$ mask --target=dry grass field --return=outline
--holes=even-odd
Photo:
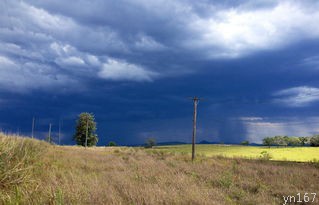
[[[319,171],[318,164],[314,163],[278,162],[263,160],[233,159],[217,157],[198,156],[195,162],[191,162],[187,154],[169,153],[154,149],[119,147],[112,148],[108,147],[88,148],[65,146],[53,146],[41,141],[10,136],[0,135],[0,204],[139,204],[214,204],[218,205],[227,204],[241,204],[246,205],[267,204],[283,204],[283,196],[309,192],[319,192]]]

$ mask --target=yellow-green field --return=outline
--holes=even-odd
[[[274,160],[295,161],[302,162],[313,161],[314,159],[319,160],[319,147],[273,147],[269,148],[267,147],[251,146],[229,145],[196,145],[196,153],[201,155],[210,156],[219,156],[241,158],[254,158],[254,159],[262,157],[262,152],[266,152],[270,155],[270,160]],[[186,153],[191,153],[191,145],[187,145],[165,146],[159,146],[155,148],[157,149],[169,152]]]

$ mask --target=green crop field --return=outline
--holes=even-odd
[[[263,156],[261,153],[269,154],[271,160],[279,160],[305,162],[315,160],[313,159],[319,160],[319,147],[273,147],[269,148],[267,147],[251,146],[229,145],[196,145],[196,153],[201,155],[210,156],[238,157],[243,158],[259,158]],[[191,154],[191,145],[187,144],[187,145],[162,146],[155,147],[157,148],[155,149],[171,152],[183,153],[187,153]]]

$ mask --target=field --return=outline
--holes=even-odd
[[[286,161],[284,162],[264,160],[235,159],[220,157],[210,157],[199,155],[193,163],[190,159],[189,154],[167,151],[160,149],[151,149],[124,147],[99,147],[87,148],[72,146],[54,146],[41,141],[11,136],[0,135],[0,204],[110,204],[207,204],[211,205],[238,204],[246,205],[267,204],[283,204],[283,196],[315,192],[319,191],[319,168],[318,163],[299,163]],[[318,204],[318,198],[314,204]]]
[[[319,160],[319,147],[271,147],[271,148],[260,146],[251,146],[229,145],[205,145],[199,144],[201,145],[196,145],[196,153],[200,155],[204,155],[209,157],[214,156],[221,156],[235,158],[245,158],[252,159],[250,158],[256,159],[264,156],[268,153],[271,160],[289,161],[306,162],[315,160]],[[191,145],[179,145],[175,146],[160,146],[155,149],[166,151],[165,152],[191,153]],[[265,154],[260,154],[263,152]]]

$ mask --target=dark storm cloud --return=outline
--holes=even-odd
[[[65,118],[65,138],[71,135],[75,117],[79,112],[88,111],[96,113],[103,144],[108,138],[127,143],[141,142],[149,135],[157,136],[162,141],[188,141],[191,125],[192,106],[187,97],[196,95],[205,96],[205,100],[200,104],[199,138],[212,141],[235,142],[248,138],[252,141],[259,141],[263,135],[271,133],[293,133],[306,134],[316,131],[314,127],[298,124],[297,129],[290,129],[289,122],[298,123],[303,119],[314,120],[318,114],[312,109],[318,105],[318,74],[319,4],[315,1],[192,1],[142,0],[104,1],[100,0],[88,1],[77,0],[71,3],[63,1],[6,1],[0,2],[0,100],[1,112],[12,117],[7,118],[1,117],[1,127],[13,130],[19,127],[27,133],[31,118],[34,114],[43,120],[38,122],[42,132],[49,121],[54,121],[56,126],[58,118]]]

